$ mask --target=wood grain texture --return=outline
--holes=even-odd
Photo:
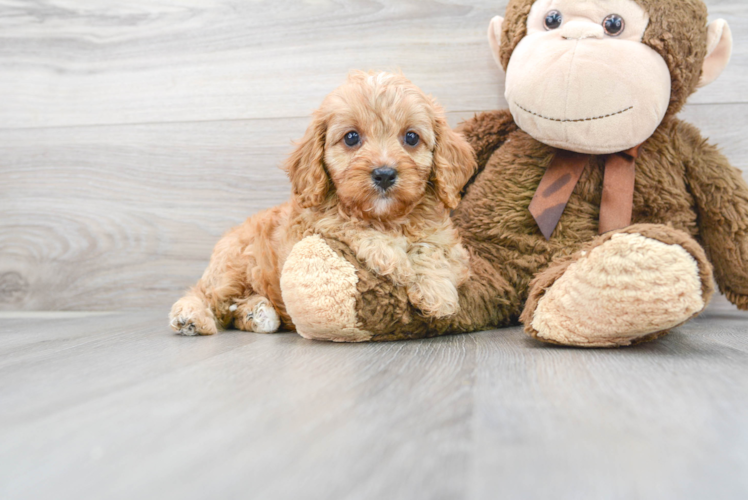
[[[215,242],[223,232],[252,214],[286,200],[290,188],[279,165],[306,127],[309,114],[351,68],[391,68],[397,66],[449,109],[452,125],[478,111],[504,106],[502,76],[492,60],[484,37],[491,16],[504,11],[504,1],[266,1],[141,0],[126,3],[65,0],[26,2],[0,0],[0,207],[0,310],[131,310],[146,307],[167,307],[201,274]],[[748,27],[747,5],[737,0],[709,0],[712,18],[724,17],[732,24],[736,42],[735,58],[720,80],[695,95],[681,116],[699,126],[738,167],[748,171],[748,142],[743,135],[748,126],[748,55],[741,37]]]
[[[213,246],[221,234],[253,213],[284,201],[290,193],[285,173],[279,169],[279,161],[290,149],[290,137],[301,137],[307,119],[222,122],[27,130],[0,133],[0,155],[13,166],[2,169],[5,181],[0,189],[0,284],[0,301],[4,309],[116,310],[157,304],[164,307],[200,276]]]
[[[338,86],[351,69],[401,69],[427,91],[441,95],[446,107],[456,110],[478,110],[500,106],[500,75],[491,58],[485,37],[489,19],[500,11],[494,0],[465,1],[393,0],[250,1],[232,0],[209,1],[145,0],[128,2],[126,6],[113,2],[84,2],[57,0],[39,5],[0,0],[0,18],[7,18],[0,35],[0,94],[9,97],[0,108],[0,122],[3,127],[25,127],[289,117],[307,117],[322,97]]]
[[[0,130],[0,201],[0,310],[120,310],[170,306],[203,272],[213,246],[222,233],[252,214],[286,200],[291,189],[280,165],[291,148],[291,138],[301,138],[309,118],[288,119],[11,130]],[[696,124],[707,123],[703,131],[747,172],[748,142],[740,131],[748,129],[748,105],[690,105],[683,116]],[[450,114],[453,124],[471,114]]]
[[[539,344],[515,328],[421,341],[360,345],[309,342],[294,334],[265,335],[231,331],[207,338],[185,338],[169,332],[162,311],[154,314],[120,314],[79,319],[29,318],[2,321],[0,330],[0,497],[11,499],[135,498],[390,499],[629,499],[681,500],[711,498],[735,499],[748,497],[748,341],[745,316],[729,313],[696,320],[657,342],[620,350],[577,350]]]
[[[490,18],[505,11],[506,0],[365,0],[265,1],[217,0],[135,0],[127,3],[56,0],[37,2],[0,1],[0,128],[290,117],[306,117],[324,95],[335,88],[350,69],[401,69],[425,90],[439,96],[445,106],[452,111],[474,111],[504,107],[502,75],[491,59],[485,35]],[[748,6],[741,0],[707,0],[713,18],[722,17],[729,21],[736,37],[736,48],[732,65],[718,82],[693,97],[692,103],[723,103],[746,102],[748,87],[745,70],[748,65],[748,45],[742,42],[742,34],[748,31]]]

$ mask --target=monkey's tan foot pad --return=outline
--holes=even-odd
[[[356,310],[357,285],[358,281],[355,267],[343,257],[339,255],[318,235],[313,235],[302,240],[294,246],[284,265],[281,276],[281,289],[284,302],[299,334],[308,339],[342,342],[359,342],[371,340],[372,334],[359,328]]]
[[[234,326],[238,329],[250,332],[261,333],[274,333],[280,328],[280,320],[277,312],[268,299],[259,295],[255,295],[244,300],[239,301],[231,305],[229,311],[234,315]]]
[[[700,269],[699,260],[712,272],[702,251],[695,256],[679,244],[670,244],[635,233],[622,232],[610,236],[599,245],[578,253],[560,266],[550,266],[532,285],[531,294],[522,317],[527,333],[540,340],[563,345],[591,347],[617,347],[653,339],[692,318],[703,310],[711,295],[711,277]],[[703,276],[707,276],[708,284],[703,286]]]
[[[190,336],[201,335],[211,335],[217,333],[217,328],[214,315],[206,305],[196,297],[187,296],[181,299],[174,304],[170,313],[170,325],[173,330],[182,335]]]

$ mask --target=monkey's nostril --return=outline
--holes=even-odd
[[[375,184],[380,188],[385,191],[391,187],[396,181],[397,177],[397,170],[387,167],[381,167],[372,171],[372,178]]]

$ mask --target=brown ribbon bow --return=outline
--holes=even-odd
[[[549,240],[562,215],[574,189],[590,159],[590,155],[558,150],[551,164],[546,171],[532,200],[529,209],[545,238]],[[635,176],[635,161],[638,156],[640,145],[626,151],[609,155],[606,160],[599,223],[599,234],[631,225]]]

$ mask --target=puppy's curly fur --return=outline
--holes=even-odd
[[[281,297],[280,276],[283,264],[295,243],[311,233],[337,239],[352,247],[359,260],[375,272],[407,288],[411,303],[432,317],[444,317],[458,312],[457,287],[468,278],[468,256],[450,219],[450,210],[456,207],[462,189],[477,167],[472,147],[449,127],[441,107],[403,76],[394,74],[353,72],[346,83],[327,96],[285,166],[292,184],[291,201],[257,214],[228,232],[216,245],[209,266],[197,284],[173,306],[170,315],[172,329],[186,335],[211,334],[232,324],[241,331],[272,332],[280,328],[295,329]],[[372,171],[383,168],[395,170],[396,178],[391,186],[378,184]]]

